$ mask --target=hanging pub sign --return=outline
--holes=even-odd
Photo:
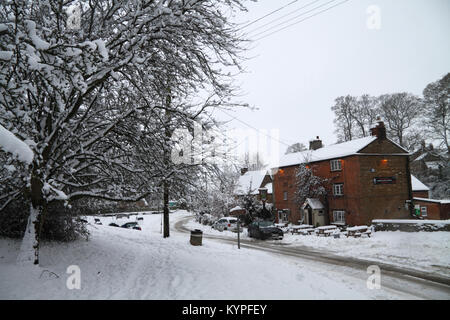
[[[375,184],[395,184],[396,182],[396,177],[376,177],[373,179],[374,183]]]

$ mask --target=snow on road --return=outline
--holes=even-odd
[[[161,215],[144,215],[144,221],[139,221],[142,227],[142,231],[107,226],[116,218],[102,218],[103,225],[90,225],[91,237],[89,241],[81,240],[71,243],[49,243],[42,246],[40,268],[15,265],[15,259],[21,242],[8,239],[0,239],[0,299],[381,299],[414,298],[408,295],[385,288],[378,290],[369,290],[366,285],[366,275],[356,277],[338,272],[328,265],[243,248],[239,250],[235,245],[204,239],[203,246],[191,246],[189,242],[189,234],[175,232],[172,224],[190,214],[183,210],[170,214],[172,234],[169,238],[163,240],[160,230]],[[69,290],[65,284],[70,275],[65,272],[70,265],[78,265],[81,271],[81,289]],[[126,219],[119,219],[120,224],[125,223]],[[129,221],[134,221],[136,217],[130,217]]]
[[[297,246],[307,250],[318,250],[342,256],[346,256],[374,261],[378,261],[399,266],[403,266],[428,272],[432,271],[435,273],[450,276],[450,232],[414,232],[387,231],[385,232],[374,232],[371,237],[355,238],[351,237],[347,238],[343,235],[338,239],[331,237],[319,237],[315,235],[304,236],[295,234],[285,233],[283,241],[273,241],[293,247]],[[191,220],[185,225],[191,229],[201,229],[204,233],[229,238],[237,238],[237,234],[225,231],[221,232]],[[247,234],[246,229],[241,234],[241,239],[252,240]]]

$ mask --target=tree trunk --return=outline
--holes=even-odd
[[[43,207],[39,206],[35,209],[31,203],[30,208],[30,213],[25,231],[24,237],[23,237],[17,261],[20,264],[27,264],[32,263],[36,265],[39,264],[39,245],[40,223],[41,216],[43,211]]]
[[[46,205],[43,193],[43,188],[44,184],[38,173],[38,166],[35,162],[33,165],[32,175],[30,181],[30,194],[31,196],[30,213],[24,235],[19,254],[16,261],[21,264],[26,264],[32,261],[34,265],[39,265],[39,254],[40,236],[46,210]]]
[[[165,115],[165,142],[163,154],[164,159],[163,159],[166,171],[169,170],[171,161],[170,154],[171,156],[170,149],[170,142],[172,134],[172,131],[170,127],[171,121],[171,114],[170,110],[171,102],[171,91],[168,87],[168,92],[166,98],[165,104],[167,108]],[[163,185],[163,207],[164,205],[163,214],[163,220],[164,227],[163,238],[166,238],[170,236],[169,227],[169,182],[166,180],[164,180]],[[167,175],[167,172],[163,173]]]
[[[163,237],[166,238],[170,236],[169,227],[169,190],[168,183],[164,181],[163,188],[163,207],[164,205],[163,214],[163,220],[164,230]]]

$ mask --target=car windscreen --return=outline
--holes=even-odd
[[[273,226],[273,223],[269,221],[261,221],[263,222],[259,222],[259,227],[268,227]]]

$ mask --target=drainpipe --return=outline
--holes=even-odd
[[[406,171],[407,177],[408,191],[408,195],[410,202],[409,206],[410,216],[412,217],[416,216],[414,214],[414,208],[413,199],[412,188],[411,175],[410,168],[409,155],[406,159]]]

